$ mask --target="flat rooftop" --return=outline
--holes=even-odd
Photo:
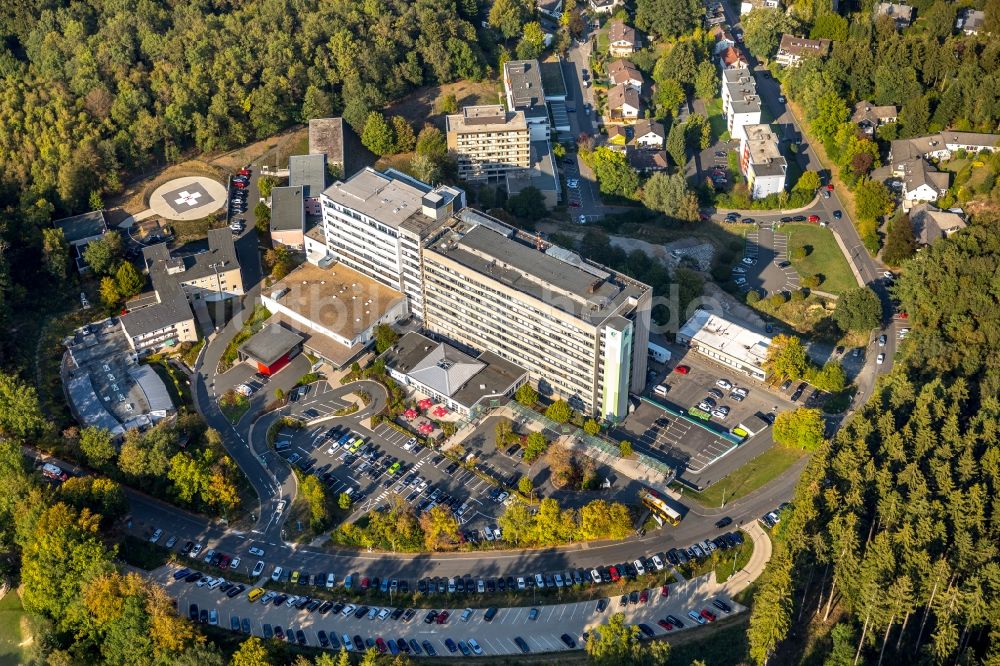
[[[449,258],[482,275],[506,285],[548,305],[595,324],[603,320],[628,297],[637,297],[651,288],[604,267],[589,262],[574,252],[528,236],[483,214],[467,209],[449,230],[429,246],[427,251]]]
[[[501,105],[464,107],[462,114],[454,114],[446,116],[447,133],[476,133],[527,130],[527,124],[523,111],[506,112]]]
[[[304,187],[300,186],[273,187],[271,195],[271,207],[270,230],[275,231],[302,231],[305,225],[304,202]]]
[[[769,125],[763,124],[745,126],[745,131],[747,135],[747,146],[756,175],[778,175],[785,172],[787,164],[779,149],[778,137],[771,129]]]
[[[343,264],[336,264],[325,269],[308,263],[304,263],[270,288],[270,297],[285,308],[325,329],[346,339],[352,340],[367,330],[393,306],[405,297],[402,293],[388,287]],[[294,327],[297,331],[303,330],[300,324]]]
[[[304,198],[318,198],[326,186],[326,156],[323,152],[315,154],[290,156],[289,161],[289,186],[302,186]]]
[[[545,96],[539,64],[537,60],[517,60],[504,63],[504,76],[505,86],[510,93],[515,108],[519,109],[523,107],[544,106],[544,100]]]
[[[275,322],[269,322],[259,331],[248,339],[238,350],[244,354],[268,366],[276,362],[302,342],[304,338],[297,332],[284,327]]]
[[[98,210],[53,221],[53,226],[63,230],[66,241],[71,244],[88,238],[102,235],[108,230],[104,210]]]
[[[699,308],[677,333],[678,337],[683,337],[704,346],[718,350],[751,366],[762,367],[766,359],[772,337],[757,332],[738,322],[724,318]]]
[[[517,194],[527,187],[534,187],[543,192],[555,192],[558,197],[560,190],[560,183],[555,171],[555,166],[550,153],[548,141],[531,141],[530,146],[532,168],[515,172],[509,172],[505,178],[509,196]]]

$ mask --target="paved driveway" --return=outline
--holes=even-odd
[[[784,291],[790,292],[799,289],[799,276],[788,260],[787,253],[787,235],[774,232],[770,225],[761,225],[757,230],[749,232],[746,237],[746,246],[744,257],[757,258],[757,264],[751,265],[741,262],[740,268],[745,269],[743,274],[734,271],[734,278],[744,277],[750,287],[763,289],[768,295]]]

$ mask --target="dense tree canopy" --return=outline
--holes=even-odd
[[[639,28],[666,38],[678,37],[690,31],[697,25],[704,13],[704,6],[697,0],[636,0],[636,23]]]

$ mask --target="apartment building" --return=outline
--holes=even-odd
[[[466,205],[464,191],[453,187],[441,186],[434,188],[393,169],[382,172],[367,167],[344,181],[338,181],[326,189],[322,195],[323,225],[326,255],[319,255],[312,240],[307,244],[307,258],[321,266],[338,261],[408,296],[411,313],[418,319],[423,319],[423,296],[421,288],[421,253],[427,240],[453,213]]]
[[[551,132],[545,92],[542,80],[541,68],[537,60],[519,60],[505,62],[503,72],[503,79],[507,108],[511,110],[522,111],[531,133],[531,141],[549,140]]]
[[[523,111],[508,112],[500,105],[463,107],[462,113],[447,116],[446,121],[448,150],[456,157],[459,178],[468,181],[487,181],[499,179],[512,171],[527,169],[531,163],[531,136]]]
[[[741,169],[747,180],[747,184],[752,198],[757,199],[781,192],[785,189],[787,162],[780,152],[778,137],[767,124],[758,124],[744,126],[745,136],[741,141],[740,158]]]
[[[822,57],[828,55],[832,41],[828,39],[809,39],[787,34],[783,34],[781,38],[779,48],[775,58],[776,62],[781,65],[797,67],[805,57]]]
[[[133,351],[143,353],[186,341],[195,342],[198,338],[198,331],[190,300],[220,300],[244,294],[243,279],[231,233],[227,228],[209,230],[208,235],[209,250],[197,254],[171,257],[165,243],[146,246],[143,251],[145,265],[153,288],[126,302],[126,312],[118,319]]]
[[[471,349],[488,351],[527,370],[530,380],[538,385],[540,392],[564,397],[577,409],[612,420],[622,419],[627,413],[629,391],[641,391],[645,382],[652,288],[626,276],[586,260],[575,253],[519,231],[477,211],[464,210],[424,249],[423,264],[426,329]]]
[[[722,76],[721,97],[723,104],[723,110],[731,136],[742,141],[745,137],[744,127],[761,123],[761,110],[760,99],[756,91],[756,82],[750,70],[745,68],[738,69],[723,69]]]

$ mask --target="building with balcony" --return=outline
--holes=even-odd
[[[740,161],[741,169],[747,180],[747,185],[752,198],[758,199],[784,191],[786,182],[787,163],[780,151],[778,137],[767,124],[748,125],[744,128],[745,136],[741,141],[740,152]]]
[[[542,394],[562,397],[579,410],[612,420],[622,419],[627,413],[629,391],[640,392],[645,384],[652,290],[649,286],[582,258],[572,251],[545,242],[469,208],[461,213],[426,247],[423,257],[425,311],[425,329],[468,349],[487,351],[523,368]]]
[[[739,140],[745,138],[744,126],[758,124],[761,120],[761,102],[756,90],[756,81],[749,69],[741,68],[739,69],[724,69],[722,73],[721,97],[723,105],[723,112],[727,122],[727,127],[732,137]]]
[[[459,178],[468,181],[494,181],[506,176],[509,172],[527,169],[531,164],[531,135],[523,111],[508,112],[500,105],[463,107],[462,113],[446,116],[448,150],[456,157]]]

